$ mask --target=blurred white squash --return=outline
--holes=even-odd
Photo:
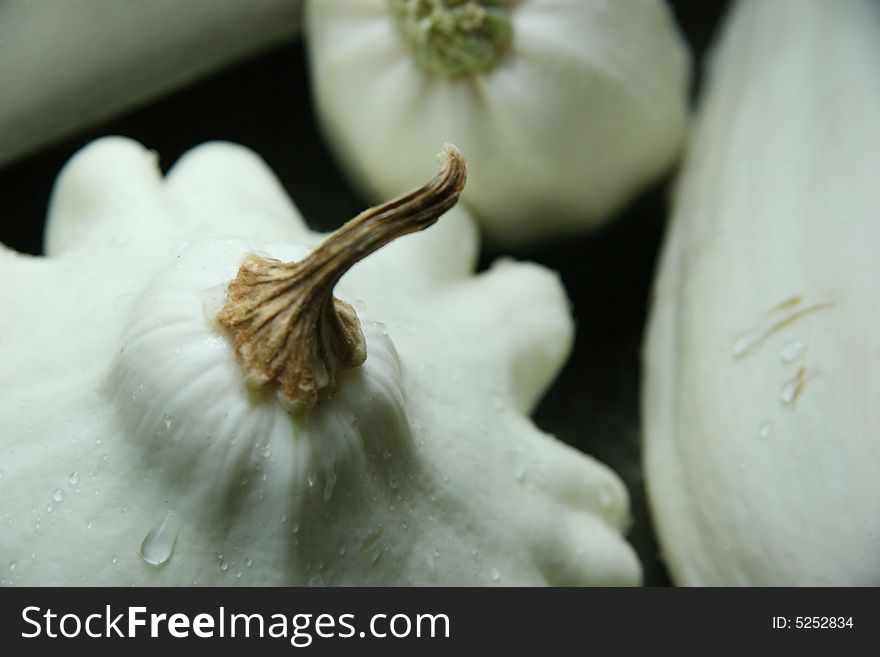
[[[225,65],[292,37],[299,31],[301,0],[2,0],[0,10],[0,165],[66,135],[90,126],[186,84]]]
[[[306,3],[306,35],[319,117],[343,167],[372,198],[385,198],[413,187],[429,173],[421,154],[446,140],[455,142],[467,153],[472,183],[461,198],[481,223],[487,238],[509,247],[595,227],[670,166],[679,153],[685,128],[690,59],[667,5],[659,0],[320,0]]]
[[[880,191],[880,4],[871,0],[741,0],[729,17],[715,54],[662,257],[645,352],[646,379],[643,414],[647,484],[663,551],[675,582],[686,585],[880,585],[880,331],[880,262],[878,258]]]

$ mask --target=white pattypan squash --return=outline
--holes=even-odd
[[[870,0],[743,0],[732,11],[715,55],[691,150],[687,158],[662,259],[646,347],[644,422],[647,484],[663,551],[675,582],[686,585],[877,585],[880,581],[880,332],[880,267],[877,259],[880,155],[880,5]]]
[[[44,0],[3,0],[0,9],[0,164],[64,136],[107,119],[234,62],[293,37],[300,30],[301,0]]]
[[[563,233],[580,231],[599,224],[674,161],[682,143],[686,123],[689,57],[666,3],[654,0],[321,0],[307,2],[305,24],[316,104],[326,134],[355,182],[377,199],[400,193],[423,181],[431,172],[421,154],[448,139],[467,152],[472,183],[462,196],[490,239],[502,245],[518,245]]]
[[[206,144],[187,154],[163,180],[154,154],[123,138],[106,138],[87,147],[65,169],[52,196],[45,258],[0,251],[0,391],[0,504],[2,581],[13,584],[214,585],[445,585],[638,584],[638,561],[620,533],[628,521],[628,499],[621,482],[609,469],[536,429],[526,417],[570,351],[572,323],[558,277],[537,265],[502,262],[476,277],[471,275],[477,250],[474,227],[460,210],[450,211],[434,228],[391,244],[352,268],[333,288],[345,268],[394,237],[429,225],[454,203],[464,181],[463,159],[449,148],[444,171],[417,192],[362,214],[328,238],[310,233],[272,175],[250,151],[228,144]]]

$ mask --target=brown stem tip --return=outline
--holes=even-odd
[[[271,386],[277,389],[281,398],[295,408],[313,407],[322,392],[334,386],[337,371],[360,366],[366,359],[366,345],[357,315],[349,304],[333,297],[333,288],[344,273],[356,263],[398,237],[427,228],[456,203],[466,180],[466,163],[455,146],[446,145],[440,156],[445,159],[443,170],[423,187],[389,202],[364,211],[333,233],[309,255],[300,261],[288,263],[249,254],[228,287],[227,300],[217,316],[217,321],[231,336],[248,385],[261,388]]]

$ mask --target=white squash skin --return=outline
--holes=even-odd
[[[310,233],[270,172],[249,151],[227,144],[208,144],[186,155],[162,181],[154,155],[129,140],[110,138],[94,143],[75,157],[60,176],[51,205],[45,260],[0,253],[0,273],[22,281],[22,286],[0,288],[0,307],[15,309],[0,316],[0,417],[2,445],[0,563],[16,562],[1,583],[20,585],[166,585],[445,584],[449,585],[638,584],[640,565],[621,535],[629,520],[626,490],[611,470],[540,432],[524,417],[567,356],[574,331],[558,277],[535,265],[504,263],[475,278],[470,275],[476,251],[475,231],[465,213],[453,209],[428,231],[401,239],[351,269],[336,292],[359,307],[370,354],[364,366],[343,376],[333,398],[293,423],[272,398],[256,405],[244,390],[231,347],[207,320],[219,286],[230,279],[244,254],[256,248],[286,259],[298,257],[321,236]],[[138,555],[143,537],[172,510],[181,525],[174,550],[164,566],[150,566]],[[52,492],[63,488],[64,501],[53,503]]]
[[[599,1],[595,0],[519,0],[511,9],[515,39],[507,56],[489,73],[453,80],[424,73],[413,61],[390,15],[387,0],[323,0],[306,4],[306,28],[315,98],[325,133],[352,179],[374,198],[384,198],[404,192],[432,173],[419,154],[449,140],[468,153],[470,182],[461,199],[479,220],[487,238],[501,245],[516,246],[598,226],[642,188],[668,168],[678,154],[685,132],[689,75],[689,57],[666,4],[652,0]]]
[[[693,141],[678,189],[673,219],[663,252],[646,346],[643,415],[647,485],[663,552],[675,582],[685,585],[877,585],[880,581],[880,488],[876,482],[880,461],[880,342],[875,328],[880,320],[876,247],[880,235],[872,216],[880,205],[876,174],[880,167],[880,84],[880,7],[866,0],[827,3],[820,0],[741,1],[732,12],[715,56]],[[804,300],[791,308],[828,302],[832,305],[803,316],[774,333],[741,358],[733,358],[733,342],[743,331],[792,312],[771,308],[798,295]],[[803,366],[807,377],[794,404],[781,403],[781,387]],[[793,364],[781,361],[782,348],[800,339],[806,350]],[[770,427],[762,439],[760,426]]]
[[[152,0],[145,2],[110,0],[71,1],[66,0],[5,0],[0,7],[0,41],[3,45],[3,65],[0,69],[0,87],[4,93],[0,109],[0,165],[63,136],[101,122],[240,59],[292,38],[299,31],[301,0]]]

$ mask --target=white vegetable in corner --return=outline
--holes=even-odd
[[[234,62],[293,37],[300,28],[301,0],[2,0],[0,12],[0,165],[64,136],[99,123]]]
[[[880,155],[880,4],[867,0],[744,0],[729,17],[713,61],[664,250],[645,352],[646,376],[643,420],[648,489],[664,554],[676,583],[687,585],[875,585],[880,583],[880,344],[880,266],[877,259]]]
[[[677,157],[685,130],[689,64],[687,52],[666,3],[655,0],[465,0],[322,0],[306,3],[306,33],[318,114],[343,166],[363,189],[376,198],[384,198],[412,187],[430,173],[421,154],[448,139],[468,153],[472,183],[461,198],[482,224],[486,236],[497,243],[514,247],[561,234],[588,230],[605,220],[645,185],[664,172]]]
[[[610,470],[536,429],[526,417],[569,353],[573,327],[558,277],[537,265],[503,262],[477,277],[471,274],[478,248],[468,216],[454,209],[426,233],[406,237],[368,255],[396,237],[427,227],[454,204],[465,180],[464,161],[454,148],[447,149],[445,169],[417,192],[362,214],[328,238],[311,233],[264,164],[246,149],[226,144],[203,145],[183,158],[163,181],[153,154],[132,141],[116,138],[98,141],[76,156],[60,177],[51,204],[45,259],[0,251],[0,276],[14,284],[0,287],[0,515],[0,582],[10,584],[217,585],[638,584],[639,564],[620,532],[628,522],[628,500],[621,482]]]

